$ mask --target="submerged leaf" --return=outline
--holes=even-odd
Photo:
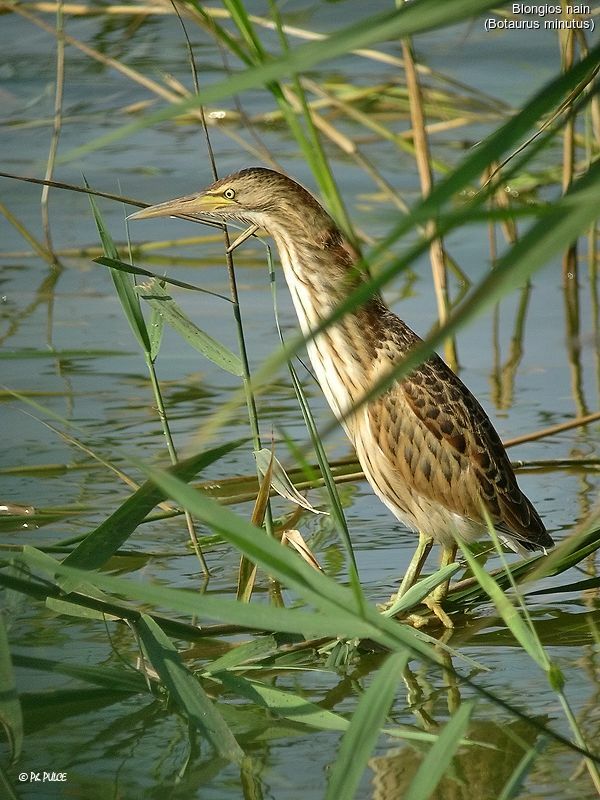
[[[322,730],[346,731],[349,725],[348,721],[342,716],[321,707],[290,691],[279,689],[261,682],[226,673],[222,673],[218,676],[225,686],[238,694],[251,700],[257,704],[266,708],[274,714]]]

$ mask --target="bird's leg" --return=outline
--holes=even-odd
[[[450,580],[448,579],[434,589],[434,591],[423,601],[425,603],[446,628],[453,628],[454,626],[452,621],[442,607],[443,602],[447,596]],[[442,568],[454,562],[457,550],[457,545],[455,541],[450,547],[444,546],[442,551],[441,564]]]
[[[428,556],[433,544],[433,538],[421,532],[420,531],[418,544],[416,549],[408,566],[398,591],[392,595],[388,601],[380,606],[381,609],[389,608],[412,587],[418,578]]]
[[[418,545],[409,564],[395,598],[403,596],[415,583],[421,572],[433,545],[433,538],[421,532],[420,531]]]

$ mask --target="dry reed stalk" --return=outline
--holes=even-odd
[[[433,185],[428,138],[426,133],[421,91],[417,75],[413,50],[409,40],[402,40],[402,47],[409,100],[416,160],[423,199],[431,193]],[[441,326],[447,321],[449,314],[449,303],[445,252],[442,238],[436,235],[436,223],[432,220],[425,225],[425,235],[433,237],[430,244],[430,255],[439,322]],[[446,360],[453,369],[457,369],[458,362],[455,339],[450,337],[445,343],[444,347]]]

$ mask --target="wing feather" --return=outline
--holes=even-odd
[[[394,384],[385,394],[369,405],[368,416],[371,430],[384,456],[413,491],[429,500],[440,503],[451,512],[484,525],[483,506],[495,524],[511,535],[526,549],[550,547],[553,543],[535,509],[520,489],[500,438],[482,407],[468,389],[438,356],[433,356],[404,379]]]

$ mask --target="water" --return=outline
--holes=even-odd
[[[162,456],[163,442],[145,369],[105,268],[77,255],[64,256],[61,275],[33,255],[15,228],[2,220],[2,383],[43,406],[38,410],[3,394],[2,500],[43,509],[67,508],[64,518],[41,527],[3,532],[3,543],[42,546],[92,530],[128,496],[129,491],[113,474],[40,422],[40,417],[69,432],[93,451],[140,479],[131,457],[151,462]],[[25,715],[26,740],[19,767],[27,771],[68,771],[66,784],[20,784],[19,797],[163,797],[239,798],[240,771],[215,759],[207,746],[198,743],[181,782],[175,785],[188,753],[188,726],[160,700],[140,693],[127,695],[17,663],[17,680]],[[492,318],[486,315],[458,336],[461,376],[481,400],[504,439],[562,421],[597,405],[598,380],[590,286],[582,263],[579,363],[572,356],[558,258],[535,278],[527,311],[522,357],[515,371],[512,398],[500,403],[496,386]],[[56,179],[80,184],[82,170],[92,187],[156,202],[191,191],[211,180],[197,126],[164,124],[57,168]],[[548,34],[489,35],[476,23],[420,37],[416,47],[432,67],[516,107],[544,83],[557,66],[556,42]],[[41,176],[47,153],[53,102],[53,38],[22,18],[6,14],[2,23],[3,170]],[[264,798],[320,798],[340,737],[276,719],[247,703],[221,703],[219,707],[242,745],[262,768],[257,782]],[[105,667],[136,661],[137,645],[123,624],[94,622],[58,615],[37,602],[13,593],[7,599],[11,651],[16,655]],[[597,596],[566,593],[531,596],[529,606],[551,655],[569,676],[567,692],[589,742],[597,737],[597,674],[590,623],[598,625]],[[485,606],[477,609],[456,632],[451,644],[491,669],[480,682],[546,725],[569,736],[562,712],[544,677]],[[236,391],[237,383],[167,331],[157,367],[164,390],[176,443],[184,455],[192,451],[197,429]],[[130,120],[120,109],[149,96],[126,78],[68,48],[62,153]],[[392,518],[364,484],[341,487],[365,591],[372,600],[384,600],[396,586],[414,546],[414,537]],[[179,28],[170,17],[154,17],[138,28],[102,17],[68,20],[68,33],[156,78],[167,72],[189,85],[187,61]],[[507,758],[492,758],[484,748],[469,749],[456,770],[466,780],[442,786],[439,797],[496,797],[519,757],[501,737],[512,732],[533,745],[538,733],[509,714],[482,703],[470,733],[475,740],[498,741]],[[110,565],[133,580],[189,588],[198,586],[198,569],[180,519],[142,527],[126,544],[133,556],[115,559]],[[598,481],[593,471],[527,471],[519,480],[558,541],[596,502]],[[249,243],[237,266],[244,324],[253,370],[277,347],[263,248]],[[328,146],[334,170],[354,223],[377,239],[398,216],[359,169]],[[379,657],[365,657],[350,667],[350,677],[325,671],[299,671],[277,683],[346,714],[355,708],[357,683],[367,686]],[[551,741],[536,762],[523,796],[539,798],[592,797],[587,774],[576,774],[578,758]],[[410,704],[401,690],[392,712],[393,723],[436,729],[457,699],[441,677],[414,663],[413,695],[418,686],[422,702]],[[359,796],[400,797],[420,758],[412,746],[383,737]],[[57,190],[51,194],[52,236],[56,249],[97,247],[97,233],[86,196]],[[225,294],[227,283],[219,244],[163,248],[169,256],[201,259],[201,266],[141,257],[139,264]],[[392,307],[423,335],[436,320],[429,266],[424,258],[411,276],[386,290]],[[283,430],[302,444],[307,439],[287,376],[283,373],[259,405],[264,440]],[[173,288],[175,300],[204,329],[235,350],[236,335],[226,302]],[[591,426],[518,447],[510,455],[524,460],[594,455],[598,431]],[[410,202],[419,187],[411,159],[368,135],[360,148]],[[304,517],[298,525],[329,573],[346,580],[340,546],[327,518]],[[448,243],[454,257],[474,282],[489,270],[486,230],[470,229],[455,233]],[[349,57],[323,66],[316,76],[323,81],[345,74],[358,85],[396,81],[395,67]],[[2,179],[3,203],[40,240],[38,187]],[[257,126],[261,138],[284,168],[314,190],[308,168],[280,126]],[[232,596],[239,557],[222,543],[207,551],[212,573],[210,592]],[[133,243],[198,235],[199,229],[181,221],[158,220],[131,227]],[[210,130],[221,174],[255,162],[226,134],[232,127]],[[300,12],[299,24],[325,31],[338,27],[340,4],[322,4],[310,10],[295,2],[285,12]],[[494,122],[490,121],[441,136],[435,155],[453,162],[459,155],[452,142],[475,143]],[[253,473],[250,449],[239,448],[207,471],[207,477]],[[501,363],[507,360],[518,296],[502,303],[500,329]],[[114,239],[124,241],[123,209],[117,203],[99,201]],[[201,67],[220,62],[207,34],[191,27]],[[301,369],[315,415],[323,426],[331,417],[320,392]],[[297,323],[280,275],[279,312],[289,334]],[[269,95],[256,91],[243,101],[249,115],[272,108]],[[334,431],[327,444],[334,457],[349,451],[342,431]],[[221,642],[204,643],[191,666],[216,656]],[[248,433],[242,412],[223,435],[228,440]],[[343,3],[344,19],[362,18],[361,3]],[[349,136],[366,133],[357,124],[338,121]],[[560,578],[568,583],[582,578],[574,573]],[[460,686],[463,699],[473,690]]]

